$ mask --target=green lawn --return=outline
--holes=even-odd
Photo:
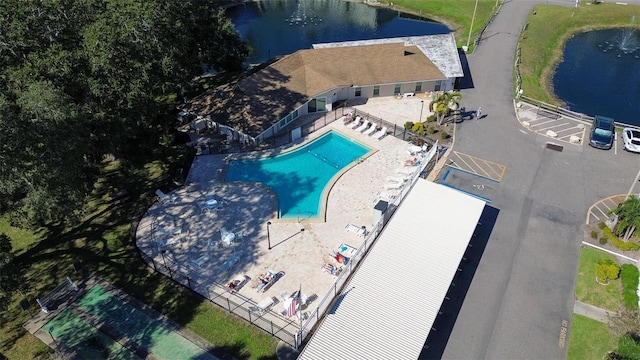
[[[601,285],[596,282],[595,267],[599,260],[606,259],[616,260],[613,256],[593,248],[585,247],[580,250],[580,258],[578,272],[576,280],[576,286],[575,295],[577,299],[583,302],[613,311],[617,311],[622,305],[622,299],[619,280],[612,281],[607,285]]]
[[[580,315],[574,314],[572,318],[572,325],[570,329],[567,360],[600,360],[609,351],[617,348],[618,339],[609,329],[607,325],[586,317]]]
[[[523,84],[524,95],[539,100],[557,105],[562,104],[553,94],[551,80],[555,67],[561,61],[565,42],[575,33],[595,29],[626,26],[631,26],[631,19],[633,15],[640,20],[640,6],[625,6],[612,4],[586,5],[584,0],[579,8],[547,5],[539,5],[535,7],[535,15],[531,14],[527,20],[526,39],[520,38],[521,56],[520,70]],[[637,20],[635,26],[639,26]]]
[[[459,47],[467,44],[469,31],[476,1],[472,0],[392,0],[394,7],[406,9],[410,12],[430,18],[446,24],[451,29],[455,32],[456,41]],[[482,27],[488,20],[493,12],[497,3],[496,0],[478,0],[478,5],[474,22],[471,43],[473,43],[474,37]]]
[[[130,219],[137,218],[144,213],[155,199],[155,188],[169,189],[172,185],[172,178],[178,167],[187,167],[191,161],[183,146],[157,146],[156,150],[146,153],[147,159],[132,159],[104,164],[101,176],[85,209],[85,217],[81,223],[71,227],[60,224],[54,224],[31,231],[19,230],[10,226],[6,218],[0,218],[0,232],[6,232],[11,238],[19,268],[24,277],[22,292],[31,300],[43,295],[63,280],[68,275],[78,279],[72,268],[74,260],[80,260],[87,273],[97,274],[153,308],[193,331],[211,343],[219,353],[226,353],[238,359],[275,359],[275,341],[271,336],[225,312],[184,288],[177,286],[165,277],[153,272],[140,258],[130,235]],[[31,315],[19,308],[20,294],[16,294],[0,325],[0,358],[21,359],[46,359],[51,357],[50,349],[23,329],[22,325]],[[124,204],[114,204],[107,194],[125,187],[133,200]],[[39,311],[34,301],[31,316]]]

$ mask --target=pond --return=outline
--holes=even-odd
[[[248,2],[226,9],[227,13],[243,40],[247,41],[253,51],[246,61],[249,65],[260,63],[276,56],[290,54],[301,49],[310,49],[312,44],[317,43],[387,38],[393,37],[444,34],[452,32],[445,25],[428,19],[395,11],[388,8],[371,7],[364,4],[339,0],[271,0],[269,1]]]
[[[640,65],[640,39],[637,31],[630,28],[621,28],[586,32],[576,35],[566,43],[563,61],[557,66],[553,78],[554,91],[557,97],[566,103],[566,108],[592,116],[599,115],[614,118],[616,122],[640,126]]]

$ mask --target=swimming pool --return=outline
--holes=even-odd
[[[369,153],[371,149],[334,131],[330,131],[320,137],[293,150],[270,158],[239,160],[231,160],[227,169],[225,180],[261,183],[271,188],[278,198],[278,209],[280,218],[320,218],[324,190],[344,168]]]

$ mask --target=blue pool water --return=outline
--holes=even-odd
[[[229,163],[226,175],[226,181],[240,181],[261,183],[271,188],[278,198],[279,218],[317,218],[320,214],[321,197],[324,190],[338,172],[351,163],[368,153],[370,149],[332,131],[296,149],[274,157],[248,160],[234,160]]]

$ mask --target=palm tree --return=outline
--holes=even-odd
[[[437,120],[437,125],[442,125],[445,117],[449,112],[451,110],[457,110],[462,97],[461,93],[453,91],[449,92],[443,92],[436,96],[436,98],[430,103],[429,108],[432,112],[436,114]]]
[[[640,227],[640,199],[633,195],[631,195],[628,199],[623,202],[616,208],[610,211],[610,213],[615,214],[618,218],[616,235],[623,235],[623,240],[628,241],[631,236],[635,233],[636,229]]]

